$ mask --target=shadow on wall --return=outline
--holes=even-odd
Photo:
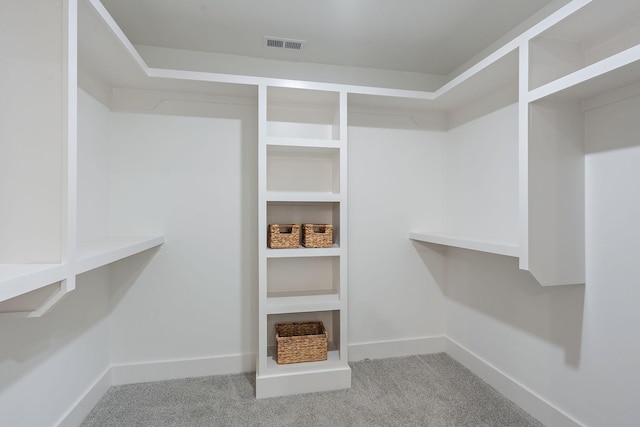
[[[43,317],[35,318],[5,317],[0,323],[0,390],[8,390],[11,384],[19,380],[45,363],[54,355],[78,339],[108,316],[108,297],[109,275],[107,266],[79,275],[76,284],[76,289],[65,297],[62,301]],[[51,393],[60,384],[48,384],[40,383],[41,387],[52,388]],[[73,370],[74,361],[69,368]],[[105,360],[109,357],[105,353]]]
[[[488,316],[506,326],[518,329],[564,349],[566,363],[575,367],[579,366],[581,349],[585,290],[583,285],[542,287],[528,271],[519,270],[517,258],[415,242],[414,244],[427,268],[450,302],[460,304],[484,316]],[[464,328],[473,329],[473,334],[487,334],[487,339],[495,340],[490,329],[484,327],[479,317],[473,315],[458,324],[448,319],[446,328],[448,336],[453,327],[458,334],[461,323]],[[443,271],[442,264],[437,262],[446,252],[446,266]],[[448,316],[457,316],[449,308]]]
[[[154,256],[163,248],[157,247],[123,259],[109,266],[110,276],[109,298],[110,308],[109,313],[121,301],[133,284],[151,261]]]

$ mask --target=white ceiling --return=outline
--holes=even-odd
[[[101,0],[133,44],[212,52],[262,58],[375,68],[445,75],[449,74],[530,16],[553,1],[551,0],[237,0]],[[298,52],[263,47],[263,36],[279,37],[306,40],[304,50]]]

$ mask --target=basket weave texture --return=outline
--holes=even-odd
[[[298,248],[300,244],[300,224],[270,224],[268,230],[268,247],[277,249],[284,248]]]
[[[327,360],[328,334],[321,321],[315,322],[293,323],[280,323],[275,325],[277,349],[276,362],[282,364]]]
[[[332,247],[333,241],[333,228],[331,224],[303,224],[302,233],[302,243],[304,247],[311,248],[328,248]]]

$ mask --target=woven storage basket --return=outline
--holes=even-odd
[[[327,360],[327,356],[328,334],[321,321],[314,322],[294,323],[281,323],[275,325],[277,349],[276,362],[282,364]]]
[[[300,244],[300,224],[270,224],[268,230],[268,248],[298,248]]]
[[[304,247],[311,248],[328,248],[332,247],[333,241],[333,229],[331,224],[303,224],[302,235],[302,243]]]

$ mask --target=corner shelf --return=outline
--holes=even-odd
[[[519,246],[515,243],[503,242],[499,242],[466,237],[450,233],[432,232],[412,232],[408,234],[410,239],[417,241],[442,245],[484,252],[513,257],[519,257],[520,251]]]

